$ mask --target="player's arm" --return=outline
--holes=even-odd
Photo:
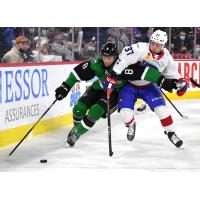
[[[139,60],[140,56],[140,52],[139,45],[137,44],[132,44],[134,45],[124,47],[124,48],[120,54],[119,57],[116,62],[113,68],[113,71],[117,74],[121,74],[123,70],[129,66],[130,65],[135,63]]]
[[[176,83],[176,89],[175,87],[178,96],[180,96],[184,95],[187,90],[187,80],[183,78],[181,78],[180,74],[178,72],[178,68],[174,60],[170,54],[169,56],[169,61],[166,68],[165,69],[162,73],[162,75],[168,79],[177,80],[175,81]]]
[[[71,89],[77,82],[90,80],[95,76],[95,72],[91,69],[90,65],[90,61],[89,61],[82,63],[76,66],[70,73],[67,79],[63,82],[61,86],[58,87],[55,91],[56,94],[55,95],[58,100],[61,100],[66,97]]]
[[[145,80],[154,83],[158,83],[162,75],[161,74],[155,67],[146,63],[137,63],[130,65],[125,69],[122,71],[121,75],[120,75],[123,79],[132,81],[139,80]]]
[[[135,81],[136,80],[143,80],[158,84],[158,86],[168,91],[168,92],[172,92],[172,90],[177,88],[176,84],[177,80],[178,79],[172,78],[167,78],[162,75],[156,68],[155,66],[146,62],[141,62],[143,63],[138,63],[131,65],[130,65],[124,70],[122,72],[120,76],[125,80]]]

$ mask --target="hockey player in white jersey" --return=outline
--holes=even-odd
[[[167,107],[166,106],[165,101],[160,90],[158,86],[152,83],[142,80],[138,80],[136,81],[129,81],[120,91],[118,108],[120,109],[120,114],[122,120],[128,128],[127,138],[131,141],[134,139],[135,131],[134,106],[137,98],[141,98],[148,104],[150,108],[157,116],[160,120],[161,124],[164,128],[164,132],[168,137],[171,142],[177,147],[180,147],[184,142],[175,134],[175,130],[172,117]],[[172,57],[169,52],[165,47],[167,40],[167,35],[165,31],[157,30],[151,35],[149,43],[144,43],[140,42],[124,48],[114,66],[113,71],[117,74],[121,74],[124,69],[131,65],[139,62],[144,63],[152,67],[156,67],[159,72],[165,77],[171,79],[176,83],[177,87],[177,95],[180,96],[186,92],[187,88],[187,84],[186,80],[182,79],[178,73],[178,69]],[[131,73],[130,68],[126,73]]]

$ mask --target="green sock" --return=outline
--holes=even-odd
[[[75,127],[75,131],[76,135],[80,137],[82,135],[88,131],[90,129],[87,129],[84,127],[83,126],[80,122],[78,125],[78,126]]]

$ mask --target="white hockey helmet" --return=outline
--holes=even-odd
[[[153,33],[150,38],[150,41],[152,41],[156,43],[158,43],[164,45],[165,45],[166,41],[167,43],[168,38],[167,37],[167,33],[163,31],[159,30],[157,30],[154,32]]]

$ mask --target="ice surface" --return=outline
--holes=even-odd
[[[176,134],[184,141],[183,148],[177,149],[168,139],[164,133],[159,121],[153,112],[149,110],[144,113],[135,115],[137,123],[136,135],[134,141],[130,142],[126,139],[126,129],[120,120],[120,114],[116,113],[111,117],[112,129],[112,142],[114,154],[112,158],[108,156],[108,147],[107,120],[101,120],[87,133],[81,137],[73,148],[64,148],[64,144],[68,133],[71,127],[60,129],[51,133],[36,137],[28,141],[23,142],[13,155],[9,157],[8,155],[15,145],[0,149],[0,171],[26,171],[45,170],[58,168],[62,168],[113,169],[127,169],[162,170],[200,170],[200,98],[193,100],[172,101],[184,115],[188,115],[189,119],[182,119],[170,105],[166,105],[170,108],[176,127]],[[40,159],[47,159],[48,163],[40,163]]]

